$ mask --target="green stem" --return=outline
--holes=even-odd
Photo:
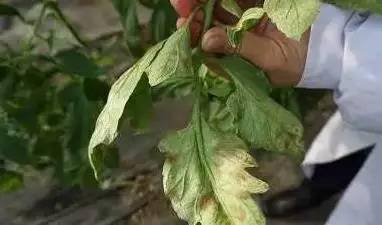
[[[58,17],[58,18],[69,30],[73,36],[82,46],[87,47],[89,47],[88,46],[87,42],[83,40],[83,39],[77,31],[68,20],[64,14],[58,6],[57,3],[58,2],[48,1],[43,5],[54,11]]]

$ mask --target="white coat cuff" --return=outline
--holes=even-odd
[[[344,47],[343,46],[343,40],[344,28],[348,20],[351,15],[351,11],[345,11],[331,5],[323,4],[320,9],[320,12],[317,19],[311,29],[310,39],[306,63],[302,78],[297,87],[309,88],[335,89],[338,87],[341,75],[343,60]]]

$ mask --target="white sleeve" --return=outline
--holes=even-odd
[[[323,4],[319,17],[312,27],[307,60],[304,73],[298,87],[331,89],[335,91],[335,99],[344,120],[355,128],[371,132],[382,133],[382,17],[366,13],[362,13],[343,10],[327,4]]]

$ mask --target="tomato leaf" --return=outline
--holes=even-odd
[[[299,40],[301,36],[311,25],[314,21],[319,12],[320,2],[319,0],[265,0],[263,8],[273,23],[275,23],[278,29],[286,35],[287,37]]]
[[[181,28],[168,38],[158,55],[147,70],[150,85],[155,86],[161,83],[169,78],[179,76],[188,76],[193,74],[193,68],[191,52],[190,34],[189,30],[187,26],[184,26]]]
[[[163,45],[163,41],[152,48],[134,65],[121,76],[114,84],[111,88],[106,105],[105,106],[98,118],[95,129],[91,138],[88,151],[89,151],[89,157],[96,176],[99,180],[102,171],[99,167],[101,157],[97,157],[97,155],[104,155],[95,152],[97,147],[100,145],[108,145],[112,143],[117,136],[121,118],[125,109],[127,103],[133,94],[134,90],[145,75],[145,71],[150,65]],[[146,102],[141,104],[148,104]]]
[[[248,154],[246,144],[234,135],[219,132],[211,128],[204,119],[200,111],[200,106],[196,103],[191,122],[187,128],[165,138],[159,145],[160,150],[165,154],[166,158],[163,170],[163,180],[165,193],[169,198],[175,211],[181,219],[186,220],[189,224],[218,225],[265,225],[265,220],[259,208],[250,195],[265,192],[268,188],[267,184],[251,176],[245,169],[256,166],[254,159]]]
[[[141,31],[138,19],[137,10],[137,1],[129,0],[112,0],[115,9],[118,11],[123,28],[124,29],[125,39],[129,48],[134,55],[141,55],[142,51],[142,42]]]
[[[173,8],[168,0],[159,0],[157,4],[155,6],[151,19],[151,24],[152,38],[155,43],[156,43],[165,39],[169,37],[176,29],[175,25],[176,23],[177,16]]]
[[[227,105],[231,112],[234,116],[237,123],[238,132],[239,136],[248,142],[252,146],[259,149],[263,149],[290,155],[296,159],[301,160],[303,156],[303,128],[301,123],[293,114],[282,107],[269,97],[270,93],[270,86],[264,81],[265,77],[264,73],[238,57],[227,57],[220,60],[220,64],[225,71],[230,74],[236,86],[236,90],[227,101]]]
[[[75,50],[69,50],[61,52],[56,56],[60,67],[63,72],[73,75],[77,75],[85,77],[96,77],[102,75],[104,72],[101,68],[85,55]]]

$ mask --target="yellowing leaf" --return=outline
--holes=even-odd
[[[258,148],[290,155],[299,160],[302,158],[304,151],[302,138],[303,136],[303,128],[297,117],[282,107],[269,97],[269,92],[264,81],[265,77],[264,73],[238,57],[227,57],[219,61],[222,67],[233,79],[237,90],[231,95],[227,102],[228,107],[234,116],[237,123],[239,136],[256,148]]]
[[[189,30],[187,26],[184,26],[168,38],[163,47],[147,71],[150,85],[155,86],[166,80],[171,77],[180,76],[193,75],[193,69],[191,53],[190,34]]]
[[[239,5],[237,4],[236,0],[222,0],[221,2],[221,6],[227,11],[236,16],[240,18],[243,12]]]
[[[287,36],[287,37],[299,40],[301,36],[311,25],[314,21],[319,11],[320,4],[320,0],[265,0],[264,5],[264,10],[272,21],[272,22],[276,24],[277,28]]]
[[[238,23],[233,27],[227,29],[227,32],[231,46],[236,47],[239,45],[241,40],[244,33],[245,32],[252,28],[257,24],[264,14],[264,10],[261,8],[251,8],[244,12],[244,13],[241,17]]]
[[[118,127],[126,105],[133,93],[136,87],[142,78],[145,71],[155,57],[157,53],[163,46],[163,41],[152,48],[132,67],[127,71],[115,82],[110,91],[107,102],[97,120],[95,129],[90,141],[89,148],[89,157],[97,178],[99,178],[100,168],[99,161],[94,156],[96,149],[99,145],[108,145],[112,143],[117,136],[118,132]]]
[[[173,135],[169,136],[160,143],[159,148],[166,155],[166,159],[163,170],[165,194],[170,198],[173,207],[179,217],[187,221],[191,225],[265,225],[265,220],[259,208],[250,194],[264,193],[268,188],[268,184],[251,176],[245,169],[256,166],[254,159],[247,153],[247,147],[240,139],[233,135],[219,132],[212,129],[202,117],[200,112],[195,105],[192,121],[189,126]]]

